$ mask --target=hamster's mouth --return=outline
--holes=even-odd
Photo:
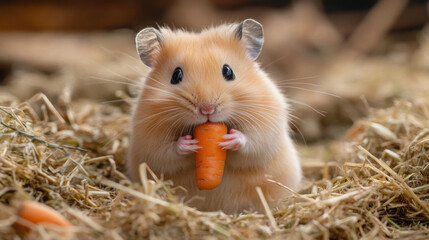
[[[209,120],[204,123],[222,123],[226,125],[227,126],[227,130],[228,134],[231,129],[235,129],[239,130],[236,125],[232,124],[231,122],[225,121],[209,121]],[[192,129],[196,129],[194,128],[199,125],[201,124],[197,124],[195,125],[193,125]]]
[[[209,120],[203,123],[193,124],[187,127],[187,131],[184,131],[185,135],[189,135],[193,136],[193,132],[195,128],[199,125],[207,123],[213,122],[215,121],[209,121]],[[228,132],[232,129],[237,129],[237,125],[236,127],[235,125],[225,121],[221,121],[216,123],[222,123],[226,125],[227,127],[227,132]],[[182,133],[183,135],[183,132]]]
[[[220,121],[218,121],[214,120],[212,116],[207,116],[207,120],[203,123],[222,123],[226,125],[228,127],[228,131],[230,130],[232,126],[231,125],[230,121],[223,119]],[[220,117],[215,117],[218,118]],[[198,123],[197,125],[199,125]]]
[[[208,123],[221,123],[225,124],[228,128],[229,130],[232,126],[229,122],[219,121],[209,121],[208,119],[208,121],[201,123],[193,124],[189,127],[193,129],[197,126]]]
[[[196,127],[202,124],[209,123],[222,123],[226,125],[228,133],[231,129],[235,129],[240,131],[242,130],[240,124],[236,123],[235,123],[234,119],[232,119],[226,116],[215,115],[205,116],[197,115],[190,124],[185,127],[186,131],[180,131],[183,136],[185,132],[186,134],[184,135],[193,135],[193,132]]]

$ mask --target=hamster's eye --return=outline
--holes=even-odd
[[[174,85],[179,84],[182,80],[183,76],[183,72],[181,68],[179,67],[177,67],[174,71],[170,82]]]
[[[225,64],[224,63],[222,70],[223,77],[226,79],[224,80],[231,81],[235,79],[235,75],[229,65]]]

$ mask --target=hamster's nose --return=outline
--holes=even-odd
[[[201,113],[203,115],[210,115],[215,113],[217,108],[217,106],[213,104],[206,104],[199,107],[200,114]]]

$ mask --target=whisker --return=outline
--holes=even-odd
[[[262,126],[263,126],[271,130],[271,131],[275,131],[275,130],[272,126],[272,125],[276,126],[275,121],[273,118],[268,118],[261,114],[255,111],[256,112],[250,112],[242,111],[238,114],[236,115],[241,116],[247,116],[245,117],[252,120],[250,121],[246,121],[248,122],[250,126],[258,126],[258,127],[261,132],[263,131]],[[255,115],[257,115],[268,122],[274,123],[270,125],[269,125],[265,122],[257,118],[255,118]],[[253,121],[258,123],[260,124],[252,124],[251,121]]]
[[[184,117],[184,115],[179,113],[171,117],[170,120],[171,118],[175,119],[173,123],[169,125],[168,129],[167,127],[167,133],[166,131],[165,137],[163,141],[166,142],[168,141],[168,137],[173,135],[174,131],[179,125],[181,121]],[[185,128],[186,127],[182,125],[179,136],[182,136]],[[176,139],[172,140],[175,141]],[[178,130],[177,132],[179,132]],[[178,116],[180,117],[177,117]]]
[[[112,70],[109,68],[97,62],[94,63],[96,64],[101,68],[106,71],[112,73],[112,74],[117,76],[121,78],[129,81],[133,83],[139,82],[138,80],[132,79],[129,78]]]
[[[127,53],[123,51],[118,51],[118,53],[124,56],[128,57],[133,60],[136,61],[138,61],[140,63],[141,61],[139,57],[134,57]]]
[[[305,106],[309,108],[318,114],[324,117],[325,117],[325,113],[327,112],[323,111],[320,111],[316,109],[310,105],[294,99],[288,99],[290,102],[301,105]]]
[[[167,85],[154,78],[150,77],[149,74],[147,74],[142,77],[145,78],[146,78],[151,80],[162,85],[163,86],[167,87]]]
[[[291,121],[289,122],[293,125],[300,135],[303,141],[305,146],[307,146],[307,143],[305,138],[303,134],[300,129],[299,129],[297,125]]]
[[[126,98],[122,99],[110,100],[101,102],[101,104],[107,104],[114,103],[123,102],[134,101],[137,99],[133,98]]]
[[[184,100],[176,94],[172,92],[170,92],[166,90],[159,88],[147,85],[142,88],[150,89],[161,92],[175,99],[182,100]]]
[[[281,109],[267,106],[263,105],[251,105],[236,103],[236,106],[243,107],[243,108],[246,107],[254,109],[257,109],[263,111],[267,111],[271,113],[278,114]]]
[[[235,104],[239,104],[243,106],[260,106],[269,108],[278,109],[278,110],[282,108],[275,106],[271,105],[274,104],[273,101],[267,101],[249,100],[238,100],[240,101],[236,101]]]
[[[155,117],[169,112],[181,110],[182,109],[172,106],[167,106],[169,107],[160,108],[157,110],[162,109],[168,109],[159,112],[155,114],[151,114],[151,115],[145,117],[137,122],[138,123],[133,124],[133,127],[135,127],[145,122],[150,120],[150,119]]]
[[[165,129],[161,131],[165,131],[167,136],[168,136],[171,134],[171,130],[173,130],[177,122],[178,122],[183,118],[183,114],[179,112],[175,114],[164,118],[156,123],[156,124],[150,127],[147,131],[152,134],[154,132],[159,134],[159,127],[163,125],[166,122],[172,120],[170,119],[175,119],[173,123],[168,125],[170,126],[166,129]],[[168,139],[164,139],[165,142]],[[178,118],[179,117],[181,118]]]
[[[302,80],[313,79],[318,78],[321,76],[319,75],[315,75],[313,76],[303,77],[295,78],[285,79],[284,81],[288,82],[289,81]]]
[[[185,131],[186,127],[187,126],[182,125],[182,127],[180,129],[179,136],[183,136],[183,132]],[[175,125],[174,125],[170,127],[171,132],[174,132]],[[170,130],[168,133],[170,134]],[[179,120],[174,121],[176,122]]]
[[[109,49],[103,46],[100,46],[100,49],[111,54],[115,56],[115,55],[119,53],[119,54],[128,56],[134,60],[138,60],[138,58],[135,58],[128,54],[123,51]]]
[[[234,97],[235,100],[243,100],[260,101],[266,101],[266,100],[262,98],[266,98],[267,96],[263,94],[253,94],[253,96],[251,92],[247,93],[235,94]]]
[[[132,82],[138,82],[138,80],[132,79],[127,77],[123,75],[118,73],[111,70],[106,67],[106,69],[115,75],[119,77],[129,81]]]
[[[129,82],[125,82],[117,80],[115,80],[104,78],[99,77],[95,76],[89,76],[89,78],[93,79],[98,80],[114,83],[118,84],[122,84],[135,87],[139,87],[140,89],[141,85],[134,84]]]
[[[289,113],[288,117],[289,115],[289,118],[290,121],[295,121],[295,120],[300,122],[301,124],[303,121],[303,120],[297,116],[293,114]]]
[[[269,68],[269,67],[275,63],[276,63],[288,57],[289,56],[284,55],[282,56],[277,59],[273,61],[272,61],[264,66],[263,67],[264,70]]]
[[[267,111],[271,113],[278,114],[278,112],[282,109],[280,109],[276,107],[269,106],[261,104],[251,104],[251,105],[239,103],[234,103],[238,106],[246,107],[250,107],[253,109],[259,109],[265,111]],[[301,122],[302,122],[302,119],[299,118],[291,113],[289,112],[294,110],[295,109],[291,108],[289,110],[288,116],[293,119],[295,119]]]
[[[316,87],[320,87],[323,85],[313,83],[303,82],[276,82],[277,85],[281,87],[288,86],[298,85],[302,85]]]
[[[260,123],[259,124],[264,126],[272,131],[276,131],[277,129],[274,127],[272,126],[277,126],[277,124],[278,118],[272,117],[273,116],[264,115],[260,113],[257,111],[247,112],[249,111],[243,111],[246,113],[250,115],[253,115],[253,120],[255,120]],[[263,119],[261,120],[259,119],[254,117],[255,115],[260,117]]]
[[[242,124],[240,124],[243,129],[247,128],[251,128],[252,129],[256,132],[258,133],[260,130],[255,126],[253,125],[255,124],[250,124],[252,123],[248,121],[250,120],[245,119],[243,115],[242,117],[240,114],[235,114],[232,119],[236,120],[234,121],[238,121]]]
[[[304,88],[295,86],[283,86],[286,88],[297,89],[311,92],[316,93],[317,93],[330,96],[338,98],[342,98],[341,97],[335,94],[330,93],[317,90],[309,89]]]
[[[147,74],[147,72],[141,70],[137,67],[132,66],[130,65],[126,65],[126,66],[134,71],[138,74],[143,75]]]
[[[140,63],[140,59],[136,57],[134,57],[130,55],[123,51],[119,50],[112,50],[105,47],[100,47],[103,51],[107,52],[112,55],[115,56],[118,54],[119,54],[128,58],[130,59],[128,60],[132,60],[133,63]],[[133,70],[137,73],[141,74],[145,74],[146,72],[141,70],[138,68],[133,67],[133,66],[128,65],[126,66],[130,68]]]
[[[163,98],[165,99],[157,98],[159,99],[153,98],[144,98],[146,99],[141,99],[137,101],[140,102],[156,102],[154,103],[159,102],[178,102],[174,100],[176,99],[172,100],[174,99]]]

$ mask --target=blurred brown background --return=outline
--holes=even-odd
[[[265,33],[265,43],[259,60],[264,69],[276,80],[289,98],[297,118],[293,122],[297,141],[318,142],[339,137],[356,120],[367,114],[369,107],[383,107],[391,105],[396,98],[414,99],[425,95],[429,87],[429,61],[428,8],[427,1],[417,0],[362,0],[356,1],[334,0],[302,1],[268,0],[203,0],[199,1],[185,0],[132,1],[95,0],[91,1],[75,0],[53,1],[7,0],[0,3],[0,96],[9,95],[24,100],[39,92],[43,92],[54,101],[64,88],[73,88],[73,98],[89,98],[101,102],[135,96],[137,87],[131,85],[149,70],[140,62],[135,51],[134,38],[137,31],[147,26],[161,26],[180,27],[196,31],[207,26],[253,18],[263,24]],[[110,104],[123,104],[118,101]]]

